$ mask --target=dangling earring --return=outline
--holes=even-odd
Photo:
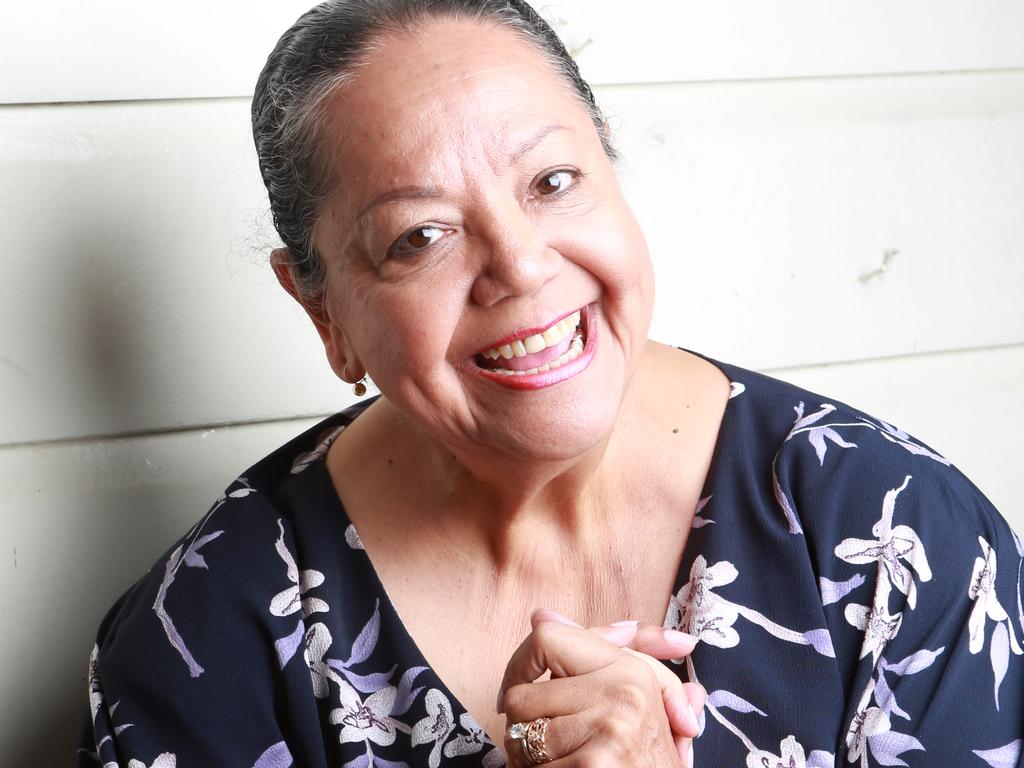
[[[353,392],[357,397],[361,397],[365,395],[367,391],[366,381],[366,377],[364,376],[352,386]]]

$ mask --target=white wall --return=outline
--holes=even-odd
[[[0,403],[0,740],[6,765],[59,765],[68,761],[85,703],[85,662],[101,613],[205,508],[236,473],[320,415],[347,405],[351,394],[330,375],[312,330],[275,285],[263,261],[272,239],[249,133],[247,96],[273,41],[307,3],[288,1],[151,4],[114,0],[88,4],[57,0],[42,5],[8,2],[0,10],[0,213]],[[620,3],[566,0],[550,8],[612,119],[623,156],[622,178],[649,235],[660,283],[653,335],[737,364],[769,371],[868,410],[922,437],[960,465],[1019,528],[1024,528],[1024,490],[1015,482],[1024,451],[1024,8],[1011,0],[866,0],[846,4],[783,0],[770,4],[636,0],[623,18]]]

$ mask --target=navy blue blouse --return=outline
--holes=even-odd
[[[734,385],[665,623],[702,640],[690,658],[668,663],[679,675],[701,683],[710,693],[695,765],[759,768],[818,768],[847,765],[1024,767],[1024,612],[1021,582],[1024,546],[984,496],[947,460],[901,430],[841,404],[750,371],[719,365]],[[117,602],[100,627],[88,674],[91,710],[77,765],[134,768],[324,768],[501,766],[505,757],[429,666],[395,611],[340,504],[323,461],[330,443],[369,403],[359,404],[322,422],[249,469],[153,569]]]

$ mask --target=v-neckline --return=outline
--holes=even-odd
[[[323,451],[316,462],[308,468],[325,487],[328,497],[334,499],[343,529],[354,532],[362,547],[363,565],[373,592],[372,598],[380,601],[382,624],[392,627],[411,658],[410,667],[424,667],[434,685],[448,700],[452,708],[453,721],[458,722],[464,714],[486,735],[489,742],[504,755],[503,743],[495,743],[472,714],[435,670],[404,622],[382,581],[370,555],[358,535],[358,529],[352,521],[333,483],[326,464],[327,449],[380,395],[343,411],[348,418],[323,446]],[[710,462],[699,497],[698,506],[712,495],[724,463],[723,448],[730,438],[736,409],[733,404],[737,394],[735,380],[726,365],[696,352],[679,349],[694,355],[715,367],[730,383],[733,388],[724,407]],[[680,563],[662,620],[664,626],[672,612],[672,601],[689,579],[690,566],[698,553],[694,551],[693,537],[688,535],[683,550]]]

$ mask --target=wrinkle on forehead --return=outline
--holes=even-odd
[[[345,173],[343,156],[357,154],[361,147],[374,146],[387,162],[388,146],[395,147],[396,160],[405,159],[399,138],[410,139],[422,150],[425,143],[451,141],[468,155],[473,143],[477,152],[483,152],[493,167],[504,161],[513,140],[500,120],[490,122],[486,136],[480,133],[481,116],[465,114],[458,124],[451,119],[466,102],[489,103],[488,92],[509,87],[518,79],[522,87],[535,90],[541,82],[570,98],[589,122],[590,117],[574,91],[542,53],[516,31],[475,20],[435,20],[416,30],[388,33],[378,38],[361,63],[359,74],[339,88],[326,115],[330,125],[325,137],[335,137],[333,156],[345,182],[361,180]],[[397,104],[403,120],[389,125],[386,115],[396,112],[395,92],[405,94],[405,104]],[[411,100],[423,104],[418,112],[405,108]],[[368,73],[375,84],[373,88],[364,87]]]

